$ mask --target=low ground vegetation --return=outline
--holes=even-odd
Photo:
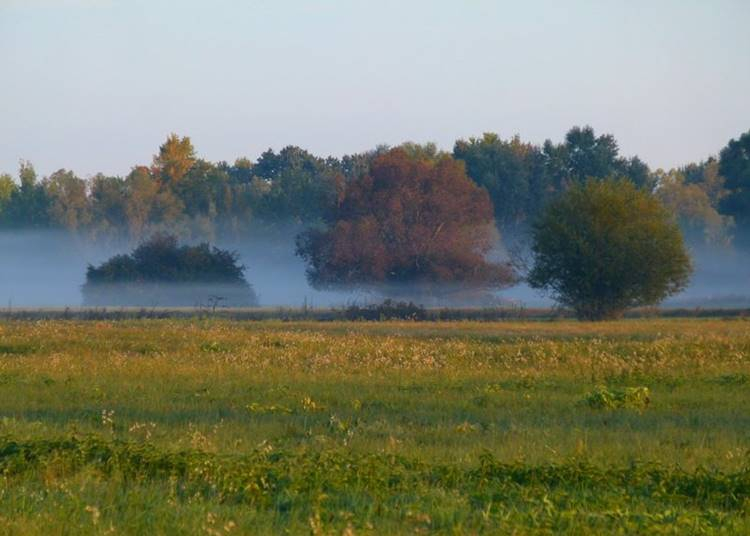
[[[746,320],[678,319],[628,320],[593,324],[563,320],[552,322],[240,322],[207,318],[182,320],[3,321],[0,327],[0,523],[9,534],[177,533],[181,534],[302,533],[327,534],[548,532],[559,533],[743,533],[750,530],[750,422],[747,417],[750,364],[750,331]]]
[[[428,313],[425,308],[412,302],[394,301],[390,299],[386,299],[381,303],[360,305],[356,303],[352,303],[345,308],[344,313],[347,320],[418,320],[422,321],[428,319]]]

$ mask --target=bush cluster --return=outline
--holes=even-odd
[[[141,305],[182,306],[215,305],[224,301],[235,306],[251,306],[257,304],[257,298],[253,289],[244,276],[245,267],[239,263],[237,253],[212,247],[205,243],[194,246],[178,245],[176,237],[168,235],[156,235],[139,246],[130,254],[117,255],[99,266],[89,265],[83,290],[85,305]]]
[[[386,299],[381,303],[362,306],[355,304],[349,305],[344,311],[345,318],[349,320],[365,320],[369,321],[378,320],[412,320],[419,321],[428,319],[428,315],[425,308],[412,302],[394,301],[390,299]]]

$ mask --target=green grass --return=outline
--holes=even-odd
[[[609,323],[550,322],[448,323],[244,322],[200,320],[0,322],[0,534],[223,534],[261,533],[370,534],[428,532],[447,533],[750,533],[750,323],[743,320],[631,320]]]

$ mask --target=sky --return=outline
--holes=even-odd
[[[667,168],[707,158],[750,127],[750,2],[746,0],[529,0],[525,1],[441,0],[0,0],[0,172],[15,172],[20,158],[31,161],[43,176],[63,167],[86,177],[98,172],[124,176],[133,165],[147,163],[170,132],[190,136],[200,157],[215,161],[257,156],[266,149],[295,144],[323,156],[365,151],[381,144],[431,141],[448,150],[456,140],[490,131],[535,142],[561,141],[569,127],[587,124],[616,137],[625,156],[638,155],[654,168]]]

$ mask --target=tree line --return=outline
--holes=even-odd
[[[0,174],[0,229],[65,229],[92,239],[139,242],[158,232],[169,232],[184,238],[213,240],[220,236],[238,238],[287,226],[314,227],[327,222],[346,198],[348,186],[369,172],[375,160],[393,149],[383,146],[361,154],[323,158],[295,146],[263,152],[255,161],[240,157],[233,163],[207,161],[198,157],[189,137],[170,135],[148,165],[135,165],[126,176],[97,175],[84,179],[64,168],[40,179],[30,162],[21,162],[17,177]],[[650,169],[640,158],[622,156],[615,138],[609,134],[597,135],[591,127],[573,127],[560,143],[529,144],[516,136],[506,140],[493,133],[456,142],[451,152],[442,152],[433,144],[405,143],[397,148],[410,158],[427,162],[454,161],[462,163],[469,178],[488,193],[497,229],[506,239],[527,234],[545,206],[566,190],[589,179],[622,178],[659,198],[681,227],[688,241],[694,244],[735,244],[743,249],[750,245],[750,131],[731,141],[714,157],[667,171]],[[452,209],[456,214],[477,208],[456,201]]]

